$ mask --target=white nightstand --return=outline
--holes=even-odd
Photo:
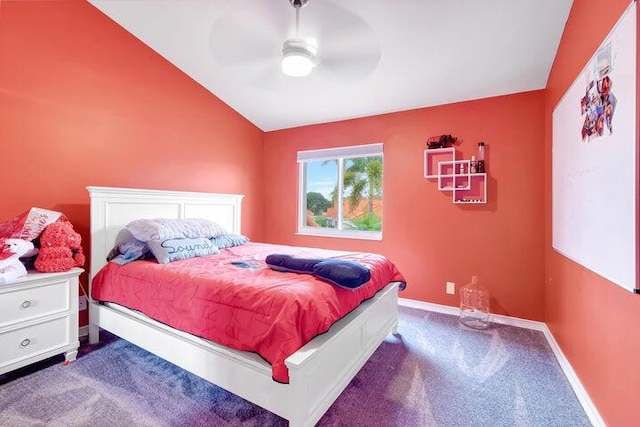
[[[78,294],[79,276],[84,270],[77,267],[67,272],[57,273],[43,273],[33,272],[11,283],[0,285],[0,374],[10,371],[58,354],[65,353],[66,362],[76,360],[79,345],[78,334]]]

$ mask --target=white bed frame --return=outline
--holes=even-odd
[[[99,341],[99,328],[107,330],[168,361],[288,420],[291,427],[313,426],[328,409],[388,334],[396,332],[398,309],[398,283],[391,283],[331,327],[328,332],[315,338],[285,360],[290,380],[289,384],[282,384],[272,380],[272,367],[256,354],[232,349],[176,330],[118,305],[89,302],[89,332],[91,344]],[[129,221],[139,218],[167,217],[174,218],[205,217],[214,220],[233,232],[240,233],[242,195],[218,194],[98,187],[87,187],[90,194],[91,279],[104,264],[106,255],[118,240],[120,233]]]

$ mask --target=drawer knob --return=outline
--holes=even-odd
[[[22,348],[29,346],[31,344],[31,340],[27,338],[25,339],[20,343],[21,347],[24,347]]]
[[[21,307],[25,309],[30,307],[32,303],[31,301],[27,300],[25,300],[21,305]]]

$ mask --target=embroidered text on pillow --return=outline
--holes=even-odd
[[[159,263],[164,264],[174,261],[192,258],[200,256],[215,254],[219,253],[219,249],[207,238],[178,238],[174,239],[167,239],[162,241],[156,240],[150,240],[147,243],[151,251]]]

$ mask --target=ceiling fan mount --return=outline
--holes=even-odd
[[[291,5],[295,8],[300,8],[308,3],[309,0],[290,0]]]

